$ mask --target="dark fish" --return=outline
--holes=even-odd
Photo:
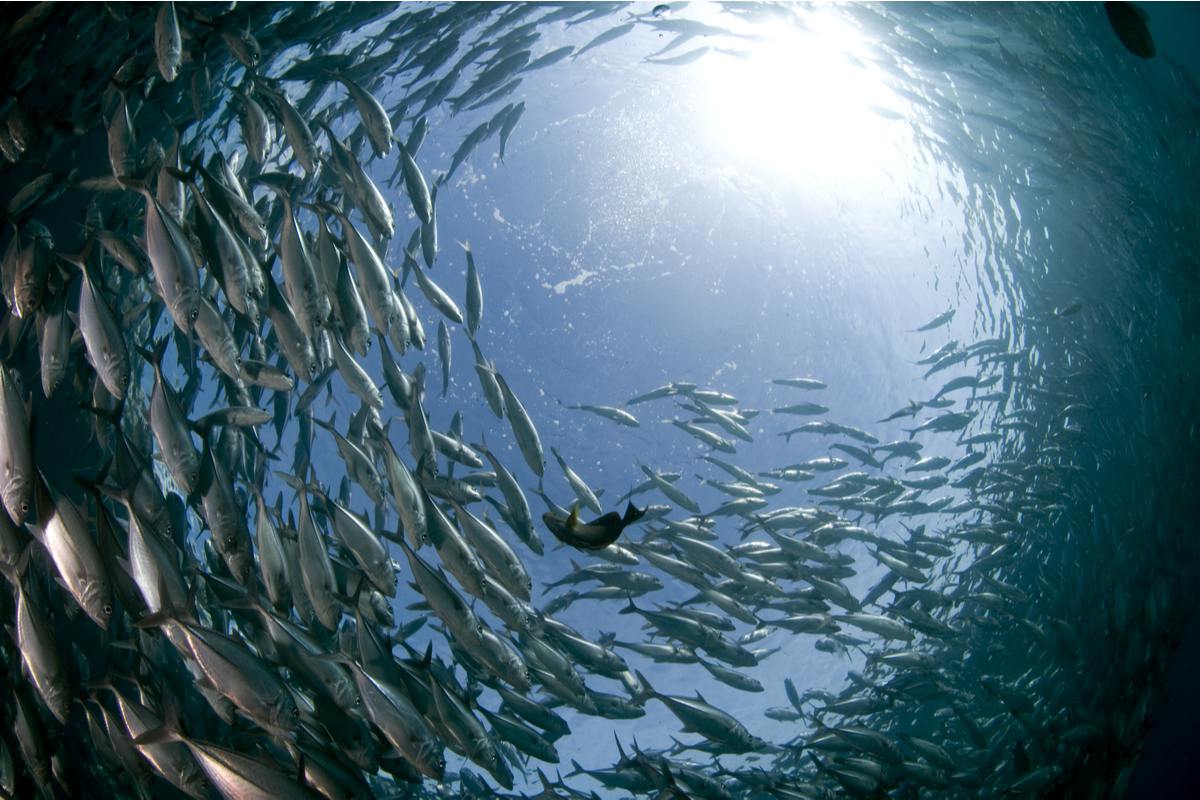
[[[572,508],[570,513],[565,517],[548,512],[543,515],[543,520],[549,530],[562,542],[578,549],[590,551],[602,550],[615,542],[627,526],[639,520],[645,513],[645,509],[638,509],[630,502],[622,516],[616,512],[609,512],[588,523],[580,523],[577,508]]]
[[[1131,2],[1110,1],[1104,3],[1105,12],[1110,25],[1125,48],[1131,53],[1143,59],[1153,58],[1156,53],[1156,48],[1147,24],[1146,13]]]

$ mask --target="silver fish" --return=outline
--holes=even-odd
[[[98,276],[85,258],[80,265],[83,276],[83,285],[80,292],[79,317],[79,326],[89,358],[109,393],[119,400],[123,399],[130,380],[130,366],[123,332],[111,308],[101,293]]]
[[[500,373],[493,369],[496,380],[504,399],[504,407],[518,445],[527,465],[540,479],[544,474],[544,455],[540,439],[532,419]]]
[[[49,553],[62,583],[78,604],[98,626],[106,629],[113,612],[111,584],[101,555],[86,520],[75,505],[47,482],[43,475],[32,475],[35,486],[37,525],[31,528],[42,545]]]
[[[16,383],[6,367],[0,366],[0,430],[4,431],[0,439],[0,494],[9,517],[17,526],[23,523],[31,510],[35,479],[30,425],[24,402],[17,389]]]
[[[156,20],[154,40],[157,63],[160,74],[168,83],[174,81],[178,75],[181,66],[182,46],[180,29],[173,0],[161,2]]]

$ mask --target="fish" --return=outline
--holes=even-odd
[[[395,139],[400,149],[400,157],[406,192],[410,199],[414,212],[423,225],[431,225],[433,218],[433,200],[430,190],[420,169],[409,151],[405,142]]]
[[[532,526],[532,515],[525,495],[516,479],[504,466],[487,447],[485,443],[481,443],[475,447],[487,458],[496,474],[497,485],[505,499],[509,516],[508,521],[517,535],[536,553],[541,545]]]
[[[736,449],[732,443],[716,434],[695,424],[683,420],[673,419],[669,422],[710,447],[714,450],[731,454],[736,453]]]
[[[355,267],[355,276],[361,291],[361,298],[377,330],[386,335],[404,318],[404,311],[397,306],[396,297],[393,293],[389,273],[376,251],[353,224],[345,213],[331,206],[323,208],[340,221],[343,236],[346,242],[349,256]]]
[[[645,514],[645,509],[638,509],[630,502],[622,516],[614,512],[609,512],[587,523],[580,523],[577,508],[573,508],[565,518],[560,515],[548,512],[543,515],[543,522],[555,537],[564,543],[581,550],[592,551],[601,550],[615,543],[627,526],[636,522]]]
[[[6,576],[16,589],[17,599],[13,633],[24,667],[31,679],[34,687],[53,716],[62,724],[66,724],[71,691],[65,668],[54,640],[53,629],[49,620],[41,609],[38,601],[30,599],[25,588],[23,575],[28,559],[28,550],[18,565]]]
[[[950,309],[939,314],[927,322],[917,328],[912,332],[926,332],[934,330],[948,324],[953,318],[956,312],[956,309]]]
[[[372,147],[377,157],[384,157],[390,152],[393,133],[390,119],[386,111],[375,97],[342,72],[335,72],[333,77],[343,84],[354,101]]]
[[[525,110],[525,102],[521,101],[508,107],[502,113],[502,121],[499,133],[499,148],[498,159],[500,163],[504,163],[507,144]],[[557,60],[564,58],[572,51],[572,47],[568,46],[558,50],[561,54]],[[526,70],[538,68],[536,60],[527,66]],[[553,52],[537,60],[542,60],[552,56]],[[542,66],[552,62],[543,62]]]
[[[150,424],[164,461],[177,485],[190,497],[199,489],[200,477],[200,456],[191,437],[191,426],[174,389],[168,383],[162,372],[163,357],[170,340],[164,336],[155,346],[154,351],[143,351],[142,355],[153,367],[155,379],[150,402]]]
[[[463,325],[464,319],[461,311],[450,296],[419,268],[415,267],[411,270],[415,277],[418,287],[430,304],[448,319],[456,324]]]
[[[174,742],[180,742],[185,746],[207,777],[207,784],[215,787],[224,794],[250,798],[288,797],[313,798],[318,796],[269,763],[264,761],[215,744],[187,737],[178,730],[178,726],[169,727],[165,725],[142,734],[132,740],[133,745],[142,749],[158,747]]]
[[[766,742],[754,736],[739,722],[727,713],[708,704],[698,691],[695,699],[663,694],[654,690],[643,675],[637,675],[645,688],[644,696],[661,701],[684,725],[685,731],[694,732],[721,745],[729,752],[741,753],[761,750]]]
[[[83,336],[84,346],[92,363],[109,393],[119,401],[125,398],[125,391],[130,383],[130,357],[126,348],[124,336],[112,307],[104,296],[95,273],[89,265],[89,259],[85,256],[74,262],[83,274],[83,285],[79,291],[79,331]]]
[[[0,365],[0,429],[4,430],[0,441],[0,493],[8,519],[18,526],[24,522],[32,510],[35,486],[32,433],[25,403],[8,368]]]
[[[672,483],[667,481],[660,475],[644,465],[639,465],[642,471],[657,489],[675,504],[695,514],[700,514],[700,507],[698,503]]]
[[[274,143],[274,130],[266,113],[262,107],[253,97],[250,91],[235,87],[234,92],[239,101],[241,110],[239,118],[243,139],[246,143],[249,157],[257,164],[265,164],[270,150]]]
[[[584,45],[573,52],[570,57],[574,60],[591,50],[613,41],[631,32],[635,28],[635,23],[631,22],[627,22],[603,32]]]
[[[163,299],[177,327],[185,334],[190,333],[198,316],[201,297],[199,285],[199,272],[191,246],[186,234],[172,215],[165,211],[155,196],[143,185],[122,178],[122,184],[141,193],[146,198],[144,237],[158,292]]]
[[[476,517],[458,503],[452,503],[456,519],[464,535],[470,542],[491,576],[495,578],[516,597],[527,602],[530,598],[532,589],[532,581],[525,566],[519,557],[493,527],[486,522]]]
[[[774,384],[813,391],[828,388],[825,382],[818,379],[807,377],[796,377],[794,378],[785,378],[771,379]]]
[[[1133,3],[1111,1],[1104,4],[1106,16],[1112,29],[1127,51],[1143,59],[1155,58],[1156,52],[1155,43],[1147,25],[1145,13]]]
[[[47,551],[62,584],[78,605],[98,627],[106,630],[114,612],[111,581],[102,557],[85,518],[74,503],[48,481],[40,471],[32,473],[36,520],[32,525],[32,531],[39,544]]]
[[[573,491],[580,502],[598,514],[603,512],[598,498],[582,478],[568,465],[556,447],[551,447],[551,451],[559,465]]]
[[[483,309],[483,294],[482,285],[470,245],[466,242],[460,243],[465,253],[467,262],[466,325],[466,333],[473,341],[477,333],[482,319]]]
[[[580,404],[564,406],[570,409],[588,411],[609,420],[628,427],[640,427],[640,422],[630,413],[622,409],[610,406]]]
[[[492,368],[492,370],[503,398],[504,409],[524,460],[532,472],[540,478],[544,476],[544,455],[540,438],[532,419],[500,373]]]
[[[826,406],[820,404],[804,402],[774,409],[773,408],[772,413],[782,414],[805,415],[817,415],[827,413],[830,409]]]
[[[946,432],[962,430],[975,418],[976,412],[945,412],[945,413],[929,418],[914,429],[905,429],[911,438],[920,432]]]
[[[316,174],[319,159],[319,155],[313,135],[308,123],[284,91],[263,81],[258,81],[255,87],[268,102],[270,108],[281,121],[286,138],[296,160],[308,177]]]
[[[179,75],[182,57],[182,44],[181,33],[174,2],[169,0],[160,3],[155,25],[154,41],[157,63],[160,74],[168,83],[173,82]]]

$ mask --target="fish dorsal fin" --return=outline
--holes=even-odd
[[[568,530],[572,530],[579,524],[578,503],[572,505],[570,512],[566,520],[565,525]]]

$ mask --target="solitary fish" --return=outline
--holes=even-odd
[[[1128,2],[1105,2],[1105,10],[1109,23],[1124,47],[1133,54],[1144,59],[1154,58],[1156,52],[1154,41],[1147,26],[1145,14],[1133,4]]]
[[[543,520],[549,530],[562,542],[578,549],[589,551],[603,550],[616,541],[626,527],[640,519],[645,514],[646,508],[639,509],[629,502],[623,516],[615,512],[609,512],[586,524],[580,524],[577,506],[573,506],[570,512],[565,518],[561,515],[548,512],[543,515]]]

